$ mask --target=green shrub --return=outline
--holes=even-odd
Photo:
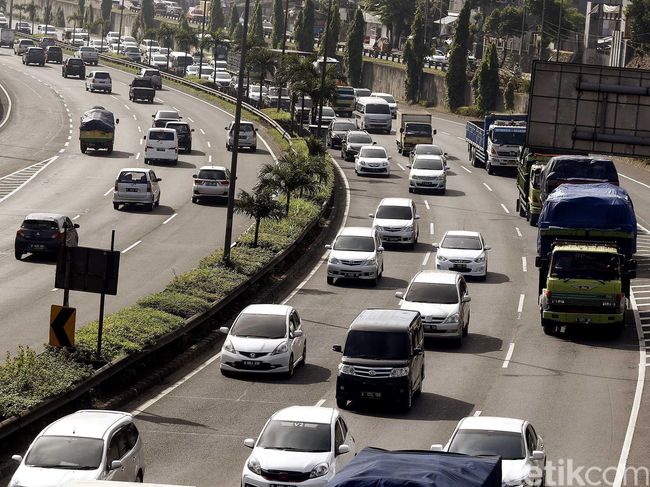
[[[185,319],[189,318],[197,313],[205,311],[210,308],[210,301],[196,296],[192,296],[187,294],[170,291],[165,291],[147,296],[138,301],[138,305],[147,308],[151,308],[175,315]]]
[[[472,117],[480,117],[480,111],[477,106],[471,105],[473,106],[464,106],[458,107],[457,111],[456,112],[458,115]]]
[[[231,268],[237,272],[246,276],[250,276],[256,273],[274,257],[274,253],[268,249],[262,248],[254,248],[244,245],[237,245],[231,249]],[[223,261],[223,249],[218,249],[199,261],[199,268],[223,267],[228,268]]]
[[[201,298],[211,302],[217,301],[226,295],[230,291],[245,280],[245,276],[231,269],[219,266],[210,268],[198,268],[176,277],[172,281],[166,289],[176,292],[187,294]]]
[[[119,357],[142,350],[147,346],[154,343],[157,338],[183,325],[183,319],[165,312],[135,305],[118,311],[106,317],[104,323],[102,345],[102,357],[109,362]],[[78,331],[76,339],[78,347],[83,350],[92,351],[96,349],[98,326],[96,321],[85,326]]]
[[[18,353],[13,357],[8,354],[4,363],[0,365],[0,419],[19,414],[23,411],[70,389],[72,385],[92,375],[92,368],[88,365],[75,361],[75,355],[63,349],[56,349],[48,347],[39,354],[29,347],[20,347]]]

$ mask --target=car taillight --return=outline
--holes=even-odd
[[[118,191],[118,185],[117,180],[115,183],[114,190],[117,191]]]
[[[152,187],[150,182],[148,182],[147,185],[147,190],[148,194],[150,192],[152,192]]]
[[[145,145],[145,150],[150,150],[155,148],[153,146]]]
[[[204,184],[204,180],[200,179],[195,179],[194,182],[195,185],[200,185]]]
[[[547,289],[544,289],[543,293],[544,293],[545,298],[548,300],[550,300],[552,295],[551,291]]]
[[[21,227],[17,232],[17,236],[24,237],[24,231]]]
[[[616,296],[616,306],[619,307],[620,307],[621,303],[624,298],[624,296],[622,293],[618,293]]]
[[[229,180],[222,180],[219,182],[223,185],[228,186],[230,182]]]
[[[56,231],[52,236],[53,239],[61,239],[63,237],[63,233],[58,231]]]

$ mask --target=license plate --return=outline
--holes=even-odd
[[[207,181],[209,182],[205,183],[209,186],[217,186],[218,183],[216,182]]]
[[[126,188],[126,192],[137,192],[137,188]]]
[[[459,271],[467,271],[468,269],[469,268],[465,265],[454,265],[453,267],[452,265],[452,270]]]
[[[388,241],[397,241],[401,239],[399,237],[389,236],[385,236],[381,238],[383,239],[381,240]]]
[[[46,247],[44,245],[40,244],[31,244],[30,247],[31,249],[38,250],[42,250]]]
[[[418,183],[424,186],[433,186],[434,184],[433,182],[429,181],[422,181]]]
[[[356,277],[357,274],[353,272],[347,272],[343,275],[345,275],[345,277]]]
[[[243,361],[243,363],[245,366],[253,367],[257,367],[262,363],[258,361],[254,361],[247,360]]]
[[[376,392],[363,391],[361,392],[361,396],[362,398],[373,399],[380,399],[382,396],[381,392]]]
[[[166,150],[163,148],[157,148],[156,150],[161,152]]]
[[[295,485],[281,484],[270,484],[270,487],[295,487]]]
[[[575,319],[577,323],[585,324],[589,324],[591,323],[591,319],[589,318],[583,317],[579,317]]]

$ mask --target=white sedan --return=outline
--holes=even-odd
[[[305,364],[307,347],[306,339],[298,312],[291,306],[271,304],[257,304],[247,306],[238,316],[230,329],[223,327],[219,330],[227,334],[222,350],[220,370],[224,376],[234,372],[265,373],[284,373],[291,377],[297,364]]]
[[[528,421],[510,418],[481,416],[470,416],[460,420],[450,439],[446,445],[432,445],[432,450],[474,455],[496,455],[502,458],[502,486],[534,486],[543,485],[546,457],[543,440]]]
[[[253,450],[243,468],[241,485],[249,487],[267,487],[278,485],[324,487],[341,468],[354,457],[356,451],[354,439],[338,410],[333,408],[309,406],[293,406],[281,410],[272,415],[265,425],[258,439],[247,438],[243,444]]]
[[[438,145],[432,144],[417,144],[414,148],[409,154],[409,163],[413,163],[414,158],[419,155],[435,155],[440,156],[443,160],[447,167],[447,158],[448,154]]]
[[[444,161],[440,156],[434,155],[419,155],[414,158],[413,162],[406,165],[410,169],[409,176],[409,192],[413,192],[418,189],[431,190],[435,189],[444,194],[446,190],[446,167]]]
[[[441,270],[448,270],[455,271],[468,276],[474,276],[485,279],[488,271],[488,262],[487,251],[492,248],[485,245],[485,241],[479,232],[469,231],[447,231],[440,243],[432,243],[433,247],[437,250],[436,257],[436,269]]]
[[[388,155],[384,147],[373,145],[367,145],[360,148],[359,152],[355,157],[355,172],[357,175],[364,174],[382,174],[389,178],[390,175],[390,160],[392,157]]]

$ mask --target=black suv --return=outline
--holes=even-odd
[[[15,239],[15,258],[20,260],[23,254],[28,253],[45,253],[56,252],[63,246],[64,238],[67,238],[66,245],[70,247],[78,245],[78,238],[77,229],[80,225],[74,224],[66,215],[47,213],[34,213],[26,216],[17,232]]]
[[[407,411],[411,408],[413,397],[419,395],[422,389],[425,367],[423,344],[424,336],[420,313],[416,311],[383,309],[366,309],[359,314],[351,324],[347,333],[344,347],[333,345],[333,351],[342,352],[343,356],[338,368],[336,387],[336,398],[337,408],[346,409],[348,400],[375,402],[383,401],[397,403],[402,410]]]
[[[327,136],[327,146],[333,149],[341,148],[343,139],[344,139],[348,131],[357,129],[355,122],[350,120],[334,120],[329,124]]]
[[[70,76],[77,76],[82,79],[85,78],[86,73],[85,64],[83,60],[79,58],[69,58],[62,64],[62,77],[66,78]]]
[[[139,77],[135,77],[132,81],[129,86],[129,100],[133,101],[140,100],[148,101],[149,103],[153,103],[155,95],[155,90],[152,83],[151,78]]]
[[[192,151],[192,133],[195,129],[191,129],[187,122],[174,121],[172,122],[166,122],[165,128],[175,129],[177,133],[178,143],[178,147],[180,151],[182,149],[189,153]]]
[[[45,56],[43,48],[37,47],[29,47],[22,57],[22,63],[26,65],[37,64],[41,66],[45,66]]]
[[[52,63],[62,64],[63,60],[63,53],[61,48],[57,46],[47,46],[45,49],[45,62],[48,63],[54,62]]]

